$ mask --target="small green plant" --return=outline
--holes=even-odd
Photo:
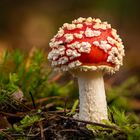
[[[117,108],[113,107],[112,108],[110,113],[114,114],[113,115],[113,120],[116,122],[114,123],[120,126],[127,125],[128,124],[130,120],[129,119],[127,115],[126,117],[124,110],[118,110]]]
[[[67,112],[67,115],[71,115],[70,116],[75,114],[76,112],[77,106],[78,108],[79,100],[76,100],[73,105],[71,110],[68,114]]]
[[[10,73],[9,76],[9,83],[7,85],[7,90],[11,92],[13,92],[17,90],[18,90],[19,86],[18,88],[17,82],[19,81],[18,75],[15,73]]]
[[[31,116],[27,115],[21,120],[19,125],[15,124],[13,125],[13,129],[18,132],[24,131],[24,129],[25,129],[29,126],[33,125],[33,124],[42,120],[44,119],[42,118],[38,115]]]

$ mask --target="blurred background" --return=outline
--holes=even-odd
[[[99,17],[103,21],[108,21],[112,26],[118,30],[118,33],[122,38],[125,46],[126,54],[124,61],[124,65],[119,74],[122,78],[131,74],[135,73],[139,74],[140,66],[139,58],[140,48],[139,46],[140,42],[140,30],[139,26],[140,22],[140,7],[139,9],[140,2],[137,0],[78,0],[0,0],[0,48],[1,52],[6,49],[16,48],[20,48],[22,51],[27,52],[34,46],[38,48],[44,48],[48,51],[48,45],[49,41],[57,31],[62,24],[66,22],[70,22],[74,19],[80,17]],[[124,72],[121,74],[122,70]]]

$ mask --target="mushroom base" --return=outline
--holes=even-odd
[[[105,91],[104,87],[103,74],[100,72],[94,72],[96,71],[90,72],[83,72],[81,71],[75,74],[78,76],[79,92],[80,100],[80,104],[79,119],[80,119],[88,121],[98,122],[102,122],[102,120],[108,120],[107,109],[107,105]]]

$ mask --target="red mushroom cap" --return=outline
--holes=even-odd
[[[51,65],[56,69],[66,71],[70,69],[78,69],[86,71],[89,70],[100,70],[109,72],[113,72],[117,71],[122,64],[124,53],[124,47],[122,41],[117,33],[115,29],[111,28],[111,25],[106,22],[101,22],[101,20],[99,19],[92,19],[91,17],[87,18],[81,18],[81,17],[76,20],[72,21],[72,24],[65,23],[59,30],[58,32],[51,41],[50,44],[51,50],[48,55],[48,59],[51,61]]]

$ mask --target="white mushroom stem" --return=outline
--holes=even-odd
[[[102,122],[102,120],[108,120],[107,109],[107,105],[105,92],[104,85],[103,74],[101,72],[97,72],[93,71],[94,72],[78,72],[77,76],[78,76],[79,91],[80,101],[80,106],[79,119],[96,122]]]

